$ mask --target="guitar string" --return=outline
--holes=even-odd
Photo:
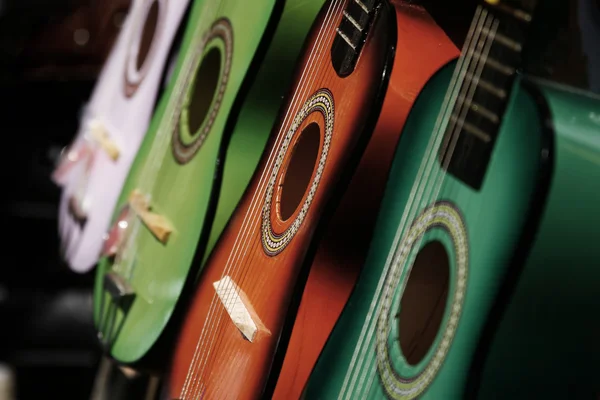
[[[259,276],[250,274],[248,270],[243,270],[241,278],[241,282],[244,282],[249,274],[249,279],[254,280],[254,284],[251,284],[255,293],[262,293],[262,292],[269,289],[264,287],[269,283],[265,280],[261,280]],[[255,243],[255,248],[251,254],[250,259],[246,259],[246,264],[255,265],[263,260],[255,260],[255,258],[259,258],[263,253],[261,243]],[[287,257],[287,253],[283,253],[278,256],[279,262],[284,264]],[[341,99],[336,105],[336,110],[339,106],[343,111],[346,101]],[[324,80],[322,76],[318,78],[323,82],[318,87],[328,87],[326,78]],[[336,31],[328,31],[330,35],[334,36]],[[328,38],[325,42],[325,44],[329,44],[332,38]],[[235,351],[231,349],[228,349],[230,354]],[[337,16],[341,19],[341,13]],[[339,7],[344,7],[341,3]]]
[[[415,198],[424,200],[415,207],[413,201],[406,210],[405,213],[412,215],[405,220],[408,221],[413,221],[419,211],[426,205],[428,197],[423,195],[423,190],[428,187],[434,188],[436,186],[430,184],[430,174],[436,161],[439,148],[439,144],[442,140],[447,131],[446,129],[437,133],[440,134],[438,142],[434,148],[430,150],[428,157],[430,164],[427,170],[428,172],[424,180],[419,185],[420,191]],[[393,253],[397,254],[390,268],[393,272],[396,268],[400,268],[400,274],[406,269],[408,265],[412,265],[417,254],[412,254],[412,257],[400,265],[399,266],[400,251],[396,247]],[[460,93],[465,98],[469,97],[464,92],[469,90],[469,88],[473,81],[469,80],[466,84],[463,77]],[[457,139],[456,133],[460,133],[462,126],[457,129],[460,118],[455,121],[454,126],[450,125],[453,132],[451,137]],[[367,346],[372,347],[372,336],[377,328],[377,318],[372,322],[373,328],[372,326],[371,336]],[[393,294],[397,288],[392,288],[392,286],[385,288],[385,291],[381,296],[386,297]],[[478,37],[473,47],[479,47],[482,42],[479,39],[481,32],[481,24],[478,28]],[[373,360],[376,356],[375,352],[372,351],[367,354],[369,359],[368,363],[372,366]],[[400,292],[403,292],[406,283],[406,279],[400,282]],[[447,147],[442,150],[445,156],[448,156],[447,145],[451,142],[443,142]],[[459,111],[468,102],[460,102],[457,107]],[[487,25],[487,13],[483,12],[484,16],[483,22]],[[471,72],[471,61],[468,62],[467,73]],[[472,48],[468,57],[472,60],[473,50]],[[389,272],[387,276],[396,275],[396,273]],[[363,379],[365,375],[369,369],[365,369],[363,373]],[[477,63],[480,62],[476,60],[473,68],[477,68]],[[407,227],[406,225],[400,228],[404,232]],[[417,248],[420,244],[420,240],[417,245]],[[414,244],[411,248],[416,248]],[[454,113],[454,107],[451,112]],[[452,153],[453,149],[449,152]],[[475,72],[473,75],[477,75]],[[371,370],[374,372],[377,370]]]
[[[348,105],[352,103],[351,99],[349,98],[344,99],[343,96],[336,104],[336,110],[341,112],[338,114],[336,111],[336,114],[338,118],[342,116],[343,112]],[[264,282],[259,280],[256,287],[255,288],[254,292],[261,293],[260,289],[264,286]],[[283,258],[286,255],[282,255]],[[230,350],[231,353],[234,350]],[[326,82],[326,80],[323,81]],[[327,87],[327,85],[324,86]]]
[[[364,364],[364,357],[369,348],[363,348],[360,353],[361,348],[365,342],[365,336],[370,325],[370,321],[374,319],[375,315],[379,313],[377,293],[380,293],[385,282],[385,278],[394,258],[394,253],[390,252],[376,290],[376,294],[372,302],[359,338],[359,344],[356,348],[347,372],[340,396],[341,399],[346,390],[352,390],[356,384],[357,375],[353,371]],[[460,90],[460,84],[464,75],[465,66],[470,62],[469,56],[459,58],[457,69],[455,68],[453,77],[445,98],[443,107],[439,115],[434,128],[434,132],[439,132],[446,127],[446,121]],[[481,9],[478,8],[465,45],[465,50],[472,48],[474,33],[481,22]],[[401,239],[402,229],[406,222],[408,215],[405,213],[396,234],[393,245],[396,248]],[[416,180],[418,182],[425,182],[423,176],[427,168],[427,158],[423,158]],[[413,186],[412,192],[409,199],[409,208],[416,196],[417,186]],[[431,149],[435,148],[436,139],[436,135],[433,134],[427,147]],[[350,382],[350,377],[355,378]],[[369,333],[369,343],[371,334]]]
[[[252,279],[254,282],[252,285],[254,293],[261,293],[265,290],[270,289],[265,285],[269,284],[267,280],[262,280],[254,275],[250,275],[248,279]],[[254,260],[259,258],[262,253],[262,247],[261,243],[257,243],[254,247],[258,247],[258,252],[251,253],[250,259],[246,262],[250,264],[255,264],[262,260]],[[235,349],[231,348],[227,348],[227,350],[223,350],[219,355],[220,359],[227,359],[231,356],[235,357]],[[278,264],[285,264],[287,255],[284,253],[278,256]],[[342,99],[336,103],[336,108],[340,107],[344,108],[349,102]],[[247,271],[243,271],[244,275],[241,280],[246,281],[246,276],[250,273]],[[227,339],[222,338],[219,340],[223,341]],[[327,82],[323,79],[323,83]],[[213,359],[213,363],[217,361]],[[214,375],[214,372],[210,373]]]
[[[227,304],[228,300],[227,302],[227,299],[224,299],[224,303]],[[308,72],[306,70],[305,69],[304,73]],[[288,112],[289,112],[289,111],[288,110]],[[230,254],[230,256],[231,256],[231,255]],[[231,292],[230,291],[230,293],[231,293]],[[214,306],[214,303],[213,304]]]
[[[189,368],[186,376],[186,380],[185,381],[182,389],[182,393],[181,397],[187,396],[188,389],[189,387],[191,374]],[[198,350],[200,342],[201,341],[198,341],[194,354],[191,365],[194,365],[197,361]],[[194,382],[191,383],[195,383],[195,379],[194,378]]]
[[[344,107],[343,106],[345,102],[342,100],[340,104],[342,105],[342,110]]]
[[[242,267],[241,275],[238,280],[242,283],[240,287],[252,286],[254,293],[263,293],[263,290],[269,290],[264,286],[268,284],[268,280],[261,279],[260,275],[252,274],[250,270],[244,267],[252,265],[258,265],[257,262],[261,262],[263,260],[256,260],[263,255],[263,250],[262,243],[258,242],[254,242],[254,244],[251,243],[252,249],[250,253],[250,257],[245,260],[247,265]],[[230,353],[233,358],[235,350],[233,348],[229,348],[220,353],[220,357],[227,359]],[[286,264],[287,252],[278,255],[278,264]],[[343,110],[349,101],[342,98],[336,104],[336,111],[339,106]],[[321,82],[320,87],[328,87],[327,82],[329,81],[322,76],[316,75]],[[248,286],[244,284],[249,278]],[[335,35],[335,31],[331,31],[330,34]],[[325,43],[330,43],[329,38]],[[222,341],[226,339],[221,338],[218,340]],[[225,314],[222,315],[226,318]],[[341,19],[341,14],[339,16]]]
[[[238,242],[240,238],[241,237],[238,237]],[[230,257],[231,259],[231,255],[230,253]],[[242,232],[241,230],[240,234]],[[237,246],[236,245],[236,247],[237,247]],[[213,304],[214,306],[214,303]]]
[[[479,54],[481,64],[480,71],[487,62],[487,61],[491,47],[494,42],[499,24],[499,19],[495,18],[492,16],[493,24],[492,28],[488,29],[487,39],[490,39],[484,51]],[[442,187],[443,182],[447,174],[440,170],[438,173],[438,181],[435,185],[431,185],[432,191],[435,187],[435,193],[433,194],[433,198],[437,198]],[[459,130],[452,141],[452,149],[448,152],[444,154],[444,159],[443,164],[445,169],[449,163],[458,140]],[[474,88],[468,102],[470,104],[475,90],[478,86],[481,73],[474,74],[472,81]],[[424,238],[420,236],[419,241],[416,247],[418,248],[421,244]],[[463,117],[459,117],[460,120],[464,121],[466,116],[464,112]]]
[[[205,321],[206,322],[209,320],[215,308],[215,306],[218,306],[218,303],[212,302],[210,308],[209,315]],[[231,295],[232,294],[228,294],[228,296],[224,301],[226,305],[228,301],[228,300]],[[234,245],[234,249],[239,249],[239,248],[236,243],[236,245]],[[198,342],[197,348],[202,341],[200,338]],[[230,257],[229,258],[231,259],[232,254],[234,254],[234,258],[236,254],[232,253],[230,253]],[[242,233],[244,229],[242,225],[242,230],[241,228],[240,233]],[[257,194],[257,192],[256,191],[255,194],[255,198]],[[214,299],[215,293],[214,295],[213,293],[213,301]],[[244,223],[248,222],[245,219]],[[241,236],[237,238],[240,240]],[[194,368],[190,368],[191,371]],[[229,263],[231,261],[229,260],[228,260]]]
[[[363,325],[354,353],[346,373],[338,399],[342,399],[344,393],[348,390],[352,391],[356,383],[355,380],[349,381],[350,377],[356,377],[354,374],[354,369],[361,365],[367,349],[361,349],[368,326],[367,321],[370,321],[372,315],[378,312],[378,302],[376,297],[371,303],[365,322]],[[444,120],[447,110],[457,96],[454,92],[460,88],[456,86],[460,82],[459,77],[462,71],[462,66],[465,62],[465,57],[459,58],[457,67],[454,71],[453,76],[444,100],[442,109],[438,116],[434,129],[434,132],[439,130]],[[391,251],[388,256],[376,290],[377,293],[384,284],[387,270],[393,259],[393,254]],[[476,24],[472,24],[465,43],[465,48],[469,48]],[[401,239],[401,230],[397,229],[393,244],[394,248]],[[424,172],[424,165],[422,164],[417,177],[417,181],[421,181],[421,176]],[[434,136],[432,135],[428,147],[434,146]],[[477,9],[475,16],[476,21],[479,17],[479,9]],[[359,356],[361,361],[357,362]]]
[[[455,135],[450,137],[454,140],[451,142],[445,143],[446,147],[447,147],[449,143],[452,148],[448,153],[447,148],[444,148],[444,159],[441,164],[443,164],[448,161],[449,161],[449,157],[453,153],[456,142],[458,140],[458,136],[455,136],[460,133],[460,129],[462,129],[462,125],[461,127],[457,129],[459,130],[451,135]],[[478,84],[476,84],[472,86],[471,93],[467,95],[466,96],[463,92],[463,98],[468,98],[467,102],[461,103],[460,102],[460,107],[462,107],[466,104],[467,104],[471,101],[473,92],[476,88]],[[482,64],[480,64],[480,72],[484,65],[483,63],[487,62],[487,52],[489,52],[489,46],[487,49],[480,53],[483,57],[480,57],[478,62],[481,62],[481,60],[484,60]],[[411,265],[414,261],[414,259],[412,260],[407,260],[401,267],[400,273],[401,275],[403,270],[404,271],[407,265]],[[480,75],[480,73],[473,73],[472,75],[476,78],[472,80],[471,80],[467,86],[471,85],[473,83],[478,82],[478,79]],[[427,204],[424,204],[429,196],[424,196],[421,194],[420,198],[424,199],[423,203],[421,203],[420,207],[416,207],[416,212]],[[420,246],[421,242],[423,239],[423,237],[420,237],[416,245],[416,247]],[[429,185],[430,188],[441,187],[441,182],[437,182],[440,186],[435,185]],[[406,283],[406,278],[402,283],[401,291],[403,291]],[[493,19],[489,20],[488,29],[488,33],[489,31],[489,25],[493,23]],[[488,42],[487,43],[490,47],[493,41],[493,37],[492,40]],[[464,116],[459,116],[459,117],[457,121],[461,121],[461,120]],[[372,353],[370,357],[371,359],[375,356]],[[397,265],[399,261],[397,261],[392,265]],[[426,182],[430,182],[428,177],[425,181]],[[407,219],[413,221],[414,217]],[[441,174],[442,178],[444,177],[443,171]],[[487,37],[486,35],[486,40],[489,39],[489,34]],[[390,288],[387,290],[392,290],[396,290]],[[415,248],[414,244],[411,248]],[[437,192],[434,196],[434,198],[437,194]],[[462,119],[463,122],[465,120],[463,119]],[[477,50],[481,50],[480,48]],[[440,175],[440,173],[437,174]],[[464,89],[467,90],[469,89]],[[460,113],[463,114],[465,113]]]
[[[270,159],[265,167],[263,175],[259,184],[259,188],[254,195],[255,199],[253,199],[251,208],[247,212],[244,222],[248,222],[244,225],[254,225],[255,221],[249,221],[248,216],[261,204],[257,201],[261,198],[256,199],[257,195],[264,191],[260,187],[264,185],[264,181],[268,176],[269,169],[268,166],[272,162]],[[318,37],[309,57],[309,63],[310,67],[304,70],[299,84],[302,84],[304,80],[304,76],[308,73],[310,78],[314,79],[315,77],[310,74],[313,63],[311,61],[315,56],[321,48],[321,37],[325,31],[322,26],[318,36]],[[288,120],[292,117],[292,111],[297,107],[297,103],[307,96],[300,91],[295,94],[285,117],[283,121]],[[230,260],[237,258],[237,250],[230,254],[230,259],[228,260],[228,264],[222,276],[225,276],[228,270],[231,269],[231,265]],[[326,17],[325,24],[326,26],[330,25],[330,14],[334,3],[331,3]],[[273,147],[270,158],[274,156],[279,147],[279,143]],[[210,315],[205,321],[205,328],[203,328],[203,335],[205,331],[207,321],[211,320],[212,315]],[[282,141],[285,137],[285,135],[279,135],[277,141],[278,142]],[[212,305],[216,306],[219,304],[214,301],[216,294],[214,294]],[[252,241],[246,241],[246,244],[250,244]],[[288,125],[285,122],[282,127]],[[240,239],[242,235],[238,235],[238,239]],[[217,307],[212,307],[213,311]],[[302,86],[306,88],[307,84]],[[236,246],[238,250],[240,246]],[[205,365],[206,361],[202,364]],[[308,91],[305,88],[304,91]],[[226,299],[227,302],[230,299]]]
[[[468,100],[459,104],[459,111],[458,122],[460,126],[454,128],[451,138],[450,149],[443,149],[444,153],[442,164],[446,169],[454,153],[459,138],[472,100],[476,90],[490,51],[495,39],[496,32],[498,25],[498,21],[492,14],[485,24],[485,28],[487,32],[483,41],[479,41],[480,45],[484,49],[479,49],[481,56],[476,59],[475,64],[476,72],[472,74],[473,78],[468,80],[467,87],[468,94],[464,97]],[[435,181],[433,185],[429,185],[431,192],[423,197],[417,210],[421,209],[427,206],[432,200],[437,198],[442,188],[446,175],[441,168],[434,178]],[[376,368],[371,368],[371,375],[366,389],[369,391],[377,375]],[[411,261],[403,264],[400,271],[399,276],[408,268],[408,265],[412,265],[416,257],[416,253]],[[421,235],[413,247],[419,249],[425,237]],[[407,282],[410,277],[410,270],[408,275],[401,284],[401,293],[403,293]],[[369,364],[372,365],[373,361],[373,355],[371,355]]]
[[[185,379],[183,388],[186,388],[189,383],[189,375],[190,374],[186,375],[186,379]],[[216,17],[217,13],[214,13],[214,15],[211,15],[211,19],[217,18]],[[222,2],[219,2],[219,11],[221,10]],[[183,395],[181,396],[182,400],[184,398]],[[207,15],[207,13],[203,13],[203,15]],[[198,77],[194,78],[197,79],[197,78]],[[199,29],[200,25],[198,28]],[[212,132],[212,127],[211,130]]]

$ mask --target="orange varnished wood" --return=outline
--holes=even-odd
[[[348,77],[341,79],[333,69],[330,57],[330,48],[346,1],[335,0],[331,3],[326,3],[309,37],[290,96],[280,120],[273,132],[264,156],[244,196],[203,271],[192,303],[183,325],[175,351],[168,383],[170,398],[187,399],[257,399],[263,392],[294,288],[315,230],[323,216],[323,210],[332,195],[341,174],[348,169],[350,156],[360,148],[360,136],[366,133],[364,127],[367,120],[376,116],[379,110],[375,107],[386,60],[391,44],[389,40],[389,18],[384,7],[377,17],[368,37],[355,71]],[[293,119],[308,98],[323,87],[330,90],[333,95],[335,106],[335,119],[332,138],[321,180],[305,218],[298,231],[284,250],[275,256],[268,255],[263,248],[261,234],[261,218],[265,197],[266,185],[276,157],[268,157],[277,151]],[[260,332],[252,343],[243,338],[215,294],[213,283],[219,280],[226,274],[243,290],[263,324],[270,333]],[[318,113],[313,113],[301,124],[286,153],[279,176],[283,175],[295,141],[304,127],[314,121],[321,126],[321,152],[323,147],[324,118]],[[275,232],[281,232],[289,226],[298,213],[298,209],[287,221],[281,221],[276,213],[269,215]],[[333,5],[333,18],[324,20],[330,5]],[[273,202],[277,201],[275,192]]]
[[[360,269],[365,259],[397,142],[409,112],[418,94],[429,78],[443,65],[460,54],[458,49],[421,6],[410,5],[403,1],[391,1],[395,10],[397,31],[396,54],[386,95],[376,127],[355,174],[334,216],[328,225],[326,233],[318,248],[302,298],[273,399],[278,400],[298,399],[317,359],[355,284]]]

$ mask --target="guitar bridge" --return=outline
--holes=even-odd
[[[166,217],[150,211],[150,206],[145,196],[140,191],[136,189],[131,194],[129,198],[129,204],[131,208],[150,231],[161,243],[166,244],[173,230],[172,226]]]
[[[98,337],[105,350],[110,350],[122,327],[125,320],[123,316],[117,323],[119,310],[126,314],[129,310],[135,299],[136,295],[133,289],[127,280],[112,270],[104,276],[103,284],[104,292],[108,293],[109,299],[101,299],[100,314],[100,322],[98,328]],[[108,307],[105,313],[105,304],[108,303]]]
[[[119,158],[120,152],[119,148],[115,142],[111,139],[106,128],[101,122],[95,120],[90,123],[90,136],[114,162]]]
[[[247,296],[243,291],[229,276],[225,276],[220,280],[213,283],[215,290],[225,309],[236,327],[240,332],[244,338],[250,342],[254,342],[256,335],[260,332],[270,335],[270,331],[265,327],[252,306]]]

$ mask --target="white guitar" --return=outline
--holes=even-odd
[[[102,247],[103,237],[108,229],[113,210],[132,163],[149,125],[166,69],[171,69],[167,63],[179,27],[182,23],[188,7],[189,0],[134,0],[121,32],[104,66],[90,100],[81,118],[79,132],[68,149],[64,150],[52,177],[55,182],[63,187],[59,209],[59,229],[62,255],[72,270],[79,272],[87,272],[96,264]]]

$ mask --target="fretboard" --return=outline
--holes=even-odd
[[[477,11],[457,66],[462,66],[458,84],[460,88],[451,112],[443,143],[440,149],[440,160],[449,172],[474,189],[480,189],[510,97],[517,71],[521,66],[522,53],[532,15],[531,11],[505,5],[484,3]]]

